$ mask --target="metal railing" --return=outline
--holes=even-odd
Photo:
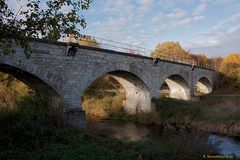
[[[62,38],[58,41],[60,41],[68,43],[77,43],[81,45],[86,46],[97,48],[105,49],[110,50],[127,53],[129,54],[140,55],[150,57],[150,55],[153,51],[149,49],[146,48],[133,45],[115,41],[103,38],[95,37],[86,35],[82,35],[80,39],[78,40],[77,40],[73,37]],[[206,65],[189,58],[184,60],[177,57],[171,57],[159,55],[157,58],[158,58],[161,60],[165,60],[173,62],[181,63],[204,68],[209,69],[213,69],[213,67],[208,65]]]
[[[151,51],[152,50],[141,47],[129,44],[124,43],[111,40],[102,38],[89,36],[85,36],[83,35],[81,39],[80,37],[80,41],[79,43],[81,46],[81,41],[89,42],[90,45],[89,46],[102,48],[104,49],[113,50],[115,51],[127,53],[139,55],[148,56],[150,55]],[[91,39],[88,39],[84,37],[91,37]]]

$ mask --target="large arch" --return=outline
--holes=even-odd
[[[212,85],[209,80],[205,77],[200,77],[202,78],[199,78],[195,85],[195,89],[194,91],[195,93],[193,94],[198,95],[203,95],[211,93],[213,89],[212,86]]]
[[[132,114],[134,114],[139,111],[147,112],[151,110],[151,101],[150,92],[148,88],[144,82],[137,76],[134,74],[127,71],[119,70],[114,70],[116,71],[107,72],[105,75],[107,74],[112,76],[115,80],[119,82],[124,89],[126,94],[125,97],[126,97],[123,103],[123,106],[126,112]],[[99,78],[98,76],[97,78],[90,83],[90,84],[94,82],[95,80]],[[103,76],[102,74],[100,77]]]
[[[34,75],[30,73],[20,69],[19,68],[4,64],[1,64],[0,62],[0,71],[11,75],[21,81],[27,85],[32,89],[36,91],[40,94],[45,96],[47,97],[51,96],[50,97],[54,96],[55,97],[59,97],[59,94],[50,86],[42,80]]]
[[[39,94],[47,98],[48,100],[49,105],[55,110],[58,109],[59,105],[61,102],[61,95],[57,92],[55,88],[54,88],[41,78],[38,78],[41,76],[36,76],[36,75],[32,73],[22,69],[18,67],[12,66],[14,65],[5,64],[0,62],[0,71],[7,74],[11,75],[24,83]],[[45,73],[38,69],[39,72],[43,74]],[[44,77],[43,75],[42,77]]]
[[[32,76],[30,77],[36,77],[33,79],[37,79],[41,81],[53,89],[58,95],[62,95],[65,93],[64,80],[59,77],[58,77],[53,73],[49,71],[49,69],[42,67],[34,63],[31,58],[29,59],[24,58],[26,57],[10,56],[4,56],[0,58],[0,71],[5,72],[5,73],[8,72],[16,76],[17,76],[17,72],[19,75],[20,76],[15,78],[21,78],[21,73],[25,73],[27,76],[27,74]],[[29,78],[26,76],[22,81],[25,81]]]
[[[190,100],[190,90],[189,86],[187,82],[182,76],[175,74],[170,76],[164,81],[165,82],[161,85],[160,89],[160,93],[164,91],[165,89],[168,93],[170,98],[186,100]]]

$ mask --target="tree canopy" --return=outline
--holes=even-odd
[[[45,1],[35,0],[24,0],[28,2],[24,5],[22,0],[15,0],[20,6],[19,10],[15,11],[9,4],[6,0],[1,0],[0,3],[0,48],[4,50],[4,54],[9,54],[15,52],[11,50],[11,48],[13,42],[22,47],[27,55],[31,49],[29,46],[29,38],[39,38],[53,40],[57,40],[61,37],[67,35],[73,35],[79,38],[80,34],[80,29],[85,28],[86,24],[85,18],[81,15],[83,11],[88,9],[90,4],[93,0],[49,0]]]
[[[207,57],[205,54],[201,53],[197,54],[192,54],[191,56],[195,61],[198,66],[211,67],[212,67],[213,69],[214,65],[213,63],[214,63],[212,59]]]
[[[80,45],[89,46],[91,47],[100,48],[100,43],[98,43],[96,39],[94,37],[83,35],[85,36],[80,37],[79,42]]]
[[[151,53],[151,57],[155,58],[159,57],[160,58],[164,58],[164,57],[168,59],[177,60],[190,60],[191,58],[190,54],[182,48],[179,42],[167,41],[166,42],[160,43],[156,46],[154,51]]]
[[[211,58],[211,59],[213,63],[213,67],[216,71],[220,71],[220,67],[223,60],[223,58],[218,56],[215,56]]]
[[[220,70],[225,74],[230,77],[237,81],[239,84],[240,82],[240,54],[232,53],[233,54],[229,54],[228,56],[224,58],[221,64]]]

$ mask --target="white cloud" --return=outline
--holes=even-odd
[[[224,20],[220,21],[216,25],[201,33],[202,35],[206,36],[205,40],[188,43],[185,44],[187,48],[190,48],[193,52],[197,53],[198,52],[204,52],[209,53],[210,57],[211,56],[217,53],[220,54],[224,55],[231,52],[240,52],[240,48],[238,47],[240,44],[240,24],[238,23],[240,19],[240,13],[237,13]]]
[[[158,2],[158,6],[164,6],[166,8],[171,8],[175,6],[176,5],[173,0],[161,0]]]
[[[158,6],[161,6],[168,9],[171,8],[178,6],[180,4],[184,4],[189,5],[193,3],[195,1],[193,0],[158,0],[157,2]]]
[[[217,55],[224,56],[229,53],[237,52],[240,53],[239,44],[240,46],[240,39],[238,35],[240,35],[240,26],[236,27],[236,26],[232,28],[231,28],[227,31],[224,33],[220,35],[215,37],[211,37],[208,39],[200,41],[197,41],[193,43],[189,43],[185,44],[185,47],[190,49],[193,53],[201,53],[199,52],[207,53],[209,57]]]
[[[149,11],[154,3],[154,0],[139,0],[139,4],[140,10],[143,10],[141,11],[145,12]]]
[[[19,16],[20,12],[22,11],[26,11],[30,8],[26,6],[29,2],[27,1],[29,0],[20,0],[22,1],[16,0],[8,0],[5,2],[9,5],[8,6],[12,11],[15,15]]]
[[[165,14],[161,11],[160,11],[155,15],[153,16],[151,20],[153,23],[157,22],[161,20],[165,17]]]
[[[207,5],[205,4],[207,3],[201,3],[203,4],[199,4],[194,11],[193,15],[198,15],[202,13],[204,11],[205,11]]]
[[[225,20],[219,22],[219,25],[223,25],[231,23],[234,23],[240,21],[240,12],[239,12],[237,13],[236,13],[232,16]]]
[[[162,32],[168,30],[173,30],[177,28],[182,27],[187,28],[185,27],[190,27],[194,24],[204,19],[204,17],[202,16],[188,16],[190,17],[186,17],[186,18],[175,21],[170,21],[170,23],[165,23],[159,26],[152,30],[155,32]]]
[[[96,14],[104,13],[108,14],[112,16],[128,16],[128,17],[134,14],[134,11],[137,7],[132,4],[130,0],[118,0],[120,1],[112,0],[103,0],[103,6],[101,6],[101,10],[95,10],[96,12]]]
[[[236,13],[228,18],[224,20],[219,21],[216,25],[203,32],[200,33],[207,36],[214,36],[223,34],[225,31],[229,29],[229,27],[234,26],[240,21],[240,12]]]
[[[198,48],[205,48],[207,53],[208,49],[213,53],[212,48],[214,48],[216,52],[215,53],[221,49],[221,54],[224,49],[222,49],[225,44],[232,46],[230,40],[237,40],[240,42],[237,35],[240,35],[239,27],[236,23],[240,21],[240,12],[225,20],[220,21],[219,23],[215,22],[216,25],[211,27],[203,32],[199,35],[195,36],[196,32],[200,32],[199,29],[205,27],[206,23],[202,23],[205,19],[209,21],[208,16],[210,10],[203,16],[203,12],[208,9],[208,4],[212,7],[227,4],[235,5],[232,3],[228,3],[227,0],[199,0],[197,4],[195,0],[120,0],[102,0],[100,4],[98,0],[98,6],[94,8],[91,14],[91,22],[88,23],[88,27],[85,33],[98,37],[102,37],[116,41],[124,42],[130,44],[139,45],[145,47],[154,48],[149,46],[167,39],[172,40],[178,40],[183,41],[181,37],[177,34],[183,35],[182,31],[187,33],[189,29],[189,34],[184,34],[190,37],[192,42],[183,42],[186,48],[195,49],[194,51],[201,51],[201,49],[195,50]],[[204,40],[199,40],[195,37],[201,37]],[[232,2],[237,0],[228,0]],[[193,12],[192,8],[196,8]],[[232,49],[233,51],[233,47],[228,47]],[[195,26],[199,27],[194,28]]]
[[[182,26],[191,26],[193,23],[201,21],[201,20],[205,18],[202,16],[191,16],[193,17],[189,17],[177,22],[177,24],[181,25]]]
[[[187,11],[182,9],[177,8],[173,10],[174,11],[166,15],[168,18],[181,18],[186,16],[187,15]]]

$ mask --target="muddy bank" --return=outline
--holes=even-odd
[[[238,138],[240,138],[240,122],[232,123],[216,124],[212,124],[204,122],[188,121],[184,123],[183,122],[177,123],[167,123],[163,124],[163,127],[169,130],[175,131],[179,131],[183,130],[184,131],[193,130],[205,132],[221,135]]]

